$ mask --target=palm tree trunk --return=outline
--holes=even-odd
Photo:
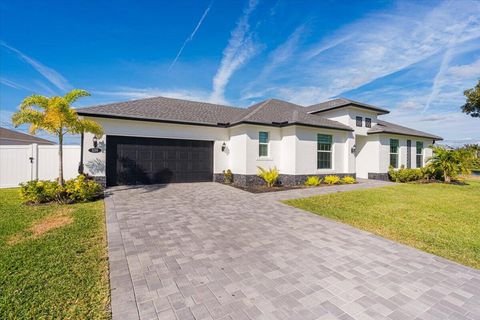
[[[58,151],[59,157],[59,183],[62,187],[64,186],[63,169],[63,135],[61,132],[59,135],[59,153]]]

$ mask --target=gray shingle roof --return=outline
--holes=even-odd
[[[339,98],[306,107],[308,112],[311,113],[323,112],[326,111],[343,107],[349,105],[353,105],[362,108],[371,110],[376,112],[379,114],[386,114],[390,112],[385,109],[381,108],[368,104],[344,98]]]
[[[0,145],[28,145],[34,143],[44,145],[53,145],[56,143],[51,141],[20,132],[0,127]]]
[[[297,124],[352,131],[348,126],[316,115],[308,114],[304,107],[284,101],[272,99],[261,102],[245,109],[215,104],[160,97],[102,105],[78,109],[77,114],[104,117],[136,119],[140,120],[167,121],[204,125],[233,125],[243,123],[254,123],[281,126]]]
[[[443,140],[443,138],[438,136],[421,131],[409,128],[378,119],[378,124],[374,126],[368,130],[368,134],[383,133],[388,133],[406,135],[420,137],[429,138],[435,140]]]
[[[77,109],[77,113],[81,115],[89,115],[146,120],[170,121],[196,124],[213,125],[220,123],[227,123],[242,113],[245,109],[215,104],[162,97],[149,98],[109,104]]]
[[[245,112],[233,121],[232,124],[246,122],[250,123],[269,124],[277,124],[282,126],[295,124],[344,130],[353,131],[350,127],[335,121],[324,118],[323,117],[307,113],[305,107],[277,99],[269,99],[254,105],[245,110]]]

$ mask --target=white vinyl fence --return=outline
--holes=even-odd
[[[42,145],[33,144],[29,145],[4,145],[0,146],[0,188],[17,187],[19,183],[37,179],[42,180],[55,180],[58,176],[59,165],[58,152],[58,145]],[[75,178],[78,174],[78,168],[80,160],[80,146],[72,145],[63,146],[63,161],[64,179]]]

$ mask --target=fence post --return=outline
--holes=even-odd
[[[37,180],[38,178],[38,144],[35,143],[31,145],[32,147],[31,157],[32,157],[31,161],[32,171],[32,175],[31,173],[32,180]]]

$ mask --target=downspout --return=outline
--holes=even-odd
[[[81,146],[80,161],[78,169],[78,173],[81,174],[85,173],[84,172],[83,156],[84,152],[84,133],[82,130],[81,137]]]

